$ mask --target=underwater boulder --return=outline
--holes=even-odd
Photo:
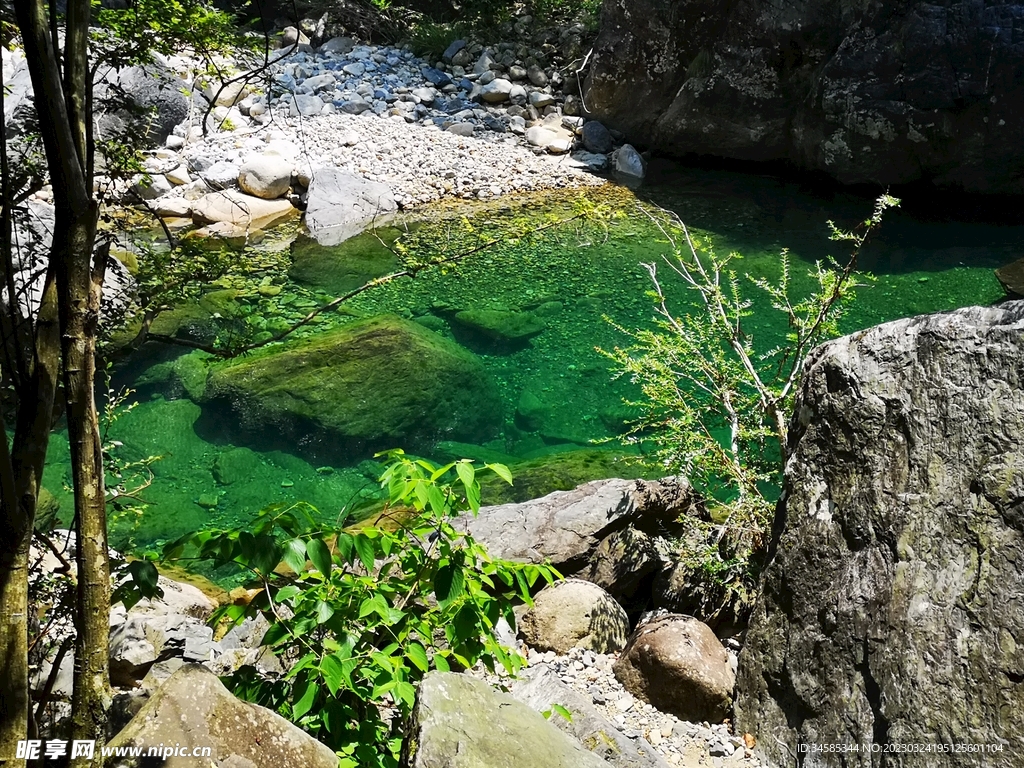
[[[477,441],[494,436],[503,419],[497,389],[476,356],[463,348],[417,324],[389,314],[354,323],[316,337],[268,349],[247,358],[230,361],[211,370],[204,395],[206,410],[231,410],[230,422],[251,435],[279,438],[295,446],[311,448],[314,440],[344,451],[414,446],[441,438]]]

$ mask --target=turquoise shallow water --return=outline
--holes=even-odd
[[[627,193],[601,191],[542,198],[535,208],[494,209],[471,221],[482,230],[499,231],[510,220],[568,211],[579,194],[611,204],[621,214],[605,227],[560,228],[541,237],[513,243],[509,238],[453,267],[428,270],[363,294],[298,334],[313,335],[357,317],[392,312],[413,319],[473,350],[497,384],[503,408],[501,436],[478,447],[441,445],[432,452],[436,458],[472,454],[514,462],[534,459],[521,470],[528,475],[546,460],[569,468],[559,482],[579,471],[589,476],[630,471],[610,458],[579,454],[594,440],[615,437],[625,415],[620,400],[631,394],[628,383],[613,381],[608,364],[594,349],[627,343],[604,316],[627,328],[647,327],[652,320],[649,280],[639,264],[659,258],[667,246]],[[131,459],[161,454],[143,498],[150,504],[142,515],[115,514],[112,525],[115,546],[146,546],[208,524],[244,524],[261,507],[274,501],[307,500],[333,518],[343,506],[373,497],[378,466],[363,455],[321,457],[285,450],[269,439],[220,435],[182,389],[166,386],[167,363],[184,350],[148,347],[120,365],[114,383],[136,387],[139,405],[112,428],[111,437],[122,442],[121,455]],[[743,253],[736,267],[755,276],[777,277],[781,248],[789,248],[795,289],[806,283],[809,265],[831,253],[842,260],[849,246],[828,241],[827,219],[846,227],[868,215],[872,201],[852,195],[819,196],[777,179],[721,172],[676,170],[638,192],[638,201],[674,210],[701,238],[710,238],[718,249]],[[900,317],[1001,300],[1002,292],[992,270],[1018,257],[1024,227],[928,219],[897,210],[862,254],[861,265],[879,278],[863,292],[842,330],[851,331]],[[390,268],[394,260],[368,235],[350,243],[325,268],[321,253],[296,246],[292,280],[272,273],[257,275],[253,285],[275,283],[281,292],[241,289],[227,303],[236,315],[258,331],[271,332],[368,274]],[[450,320],[459,309],[528,310],[543,320],[544,330],[525,343],[496,343],[466,333]],[[56,434],[44,483],[69,511],[67,440]],[[773,340],[785,332],[768,313],[756,313],[747,328],[757,338]],[[690,295],[664,270],[666,291],[680,307]],[[516,418],[516,409],[531,411],[535,419]]]

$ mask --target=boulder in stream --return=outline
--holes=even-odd
[[[336,245],[360,233],[372,224],[384,224],[398,208],[392,190],[383,184],[366,180],[333,168],[320,168],[313,171],[308,191],[307,206],[305,221],[311,237],[324,246]]]
[[[335,448],[372,449],[421,445],[442,435],[453,439],[491,437],[501,423],[501,406],[496,387],[474,354],[420,325],[388,314],[355,323],[305,340],[273,348],[212,368],[204,393],[205,409],[226,405],[245,432],[255,436],[273,434],[293,444],[322,438]]]

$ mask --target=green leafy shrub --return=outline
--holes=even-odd
[[[415,685],[429,670],[468,669],[479,662],[515,673],[525,659],[499,643],[494,632],[501,617],[514,627],[513,601],[530,602],[531,590],[540,578],[550,583],[558,574],[548,567],[491,559],[482,546],[453,526],[452,517],[462,510],[478,511],[480,502],[479,470],[488,470],[511,482],[507,467],[492,463],[478,469],[468,459],[440,466],[393,451],[381,482],[391,498],[388,513],[398,522],[394,531],[368,527],[355,532],[317,525],[312,508],[301,504],[271,506],[260,513],[251,531],[207,530],[169,544],[164,558],[195,557],[247,573],[261,589],[248,606],[225,606],[212,619],[232,625],[260,613],[271,625],[263,640],[283,661],[288,673],[276,679],[247,666],[226,681],[236,695],[276,710],[337,751],[342,768],[361,766],[397,766],[401,741],[399,726],[414,705]]]
[[[642,414],[631,426],[628,439],[649,445],[665,470],[684,473],[712,503],[713,523],[692,523],[702,528],[686,536],[682,560],[697,575],[726,588],[719,593],[723,602],[731,601],[730,589],[745,591],[752,585],[773,517],[774,497],[787,456],[787,426],[808,351],[839,332],[839,322],[869,276],[857,271],[858,254],[869,233],[880,224],[884,211],[900,202],[887,194],[878,199],[872,214],[856,231],[842,231],[829,221],[833,240],[853,243],[853,254],[845,265],[832,260],[816,263],[808,276],[811,288],[799,296],[794,292],[788,252],[781,253],[778,281],[738,274],[734,266],[739,254],[722,255],[692,234],[676,215],[666,211],[646,211],[671,247],[662,262],[694,297],[694,303],[681,316],[671,311],[655,262],[644,265],[650,275],[656,318],[653,329],[629,330],[615,326],[633,342],[628,346],[601,352],[615,364],[619,376],[627,376],[639,387],[642,398],[629,404]],[[749,326],[756,305],[743,291],[750,284],[763,296],[755,311],[780,314],[786,337],[772,349],[763,337],[755,338]]]

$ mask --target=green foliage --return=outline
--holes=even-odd
[[[740,254],[718,255],[711,245],[693,236],[679,219],[666,211],[646,212],[660,228],[672,250],[663,263],[694,293],[694,305],[681,316],[671,312],[654,263],[647,264],[657,316],[654,328],[632,331],[615,326],[632,340],[631,346],[601,352],[614,363],[619,373],[639,386],[642,398],[629,404],[643,415],[632,425],[628,440],[646,442],[665,469],[685,473],[697,489],[719,503],[714,524],[693,523],[701,528],[688,535],[684,560],[717,582],[749,582],[751,565],[765,545],[773,509],[772,491],[778,487],[786,457],[787,423],[808,350],[839,332],[839,323],[860,287],[872,278],[856,271],[857,256],[868,234],[880,224],[884,211],[900,201],[884,194],[858,232],[843,232],[829,221],[833,240],[853,243],[854,254],[845,266],[831,259],[817,263],[808,276],[813,288],[800,296],[794,295],[788,253],[781,253],[779,278],[775,281],[738,274],[735,264]],[[750,284],[762,295],[755,312],[780,312],[788,330],[780,343],[770,349],[763,338],[755,339],[747,327],[756,305],[743,291]]]
[[[398,523],[396,531],[327,529],[314,522],[313,509],[301,504],[271,506],[260,513],[251,531],[207,530],[169,544],[164,558],[194,557],[247,572],[262,589],[248,606],[226,606],[212,620],[236,624],[246,616],[262,614],[271,625],[262,641],[281,657],[289,671],[281,678],[270,678],[251,668],[242,668],[227,681],[236,695],[274,709],[338,751],[341,766],[397,766],[401,741],[399,726],[414,704],[415,684],[430,670],[467,669],[479,662],[515,673],[525,660],[495,640],[495,626],[502,617],[514,626],[513,600],[530,601],[531,590],[540,578],[550,583],[558,574],[549,567],[507,562],[490,558],[482,546],[453,526],[452,517],[462,510],[478,511],[480,502],[478,472],[489,471],[511,483],[509,469],[497,463],[476,467],[468,459],[440,466],[392,450],[380,483],[391,499],[385,513]]]
[[[190,50],[207,59],[218,53],[228,53],[239,47],[246,47],[245,39],[236,32],[232,16],[216,8],[214,4],[205,0],[135,0],[125,9],[102,8],[98,0],[93,0],[94,19],[92,49],[94,59],[98,64],[117,68],[150,63],[155,55],[173,56],[184,50]]]

